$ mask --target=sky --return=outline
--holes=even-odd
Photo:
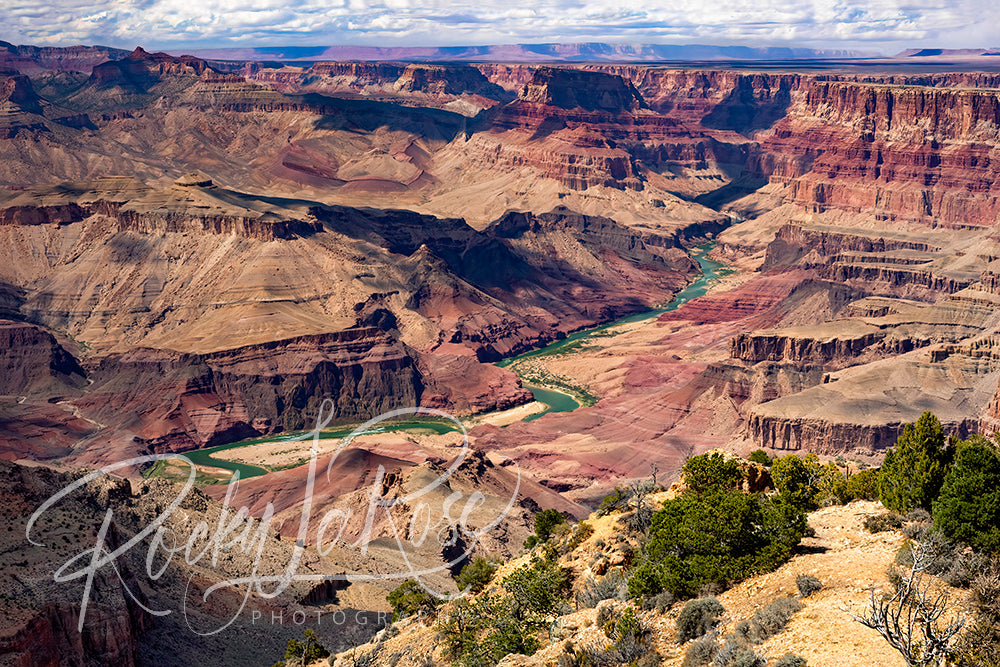
[[[57,45],[94,44],[131,48],[137,45],[162,49],[267,46],[311,46],[340,45],[410,46],[572,42],[611,42],[848,48],[880,51],[888,55],[910,47],[976,48],[1000,46],[1000,2],[993,0],[869,0],[849,3],[841,0],[419,0],[104,0],[7,0],[0,0],[0,39],[17,44]]]

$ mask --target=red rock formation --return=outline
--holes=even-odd
[[[80,608],[79,603],[51,603],[42,605],[28,620],[0,634],[0,656],[16,667],[62,667],[67,665],[84,664],[113,667],[132,667],[139,663],[139,639],[143,630],[150,622],[149,616],[129,599],[125,599],[124,609],[106,605],[89,605],[86,624],[81,633],[77,630]]]
[[[798,450],[827,455],[835,455],[847,452],[864,455],[881,455],[885,449],[893,446],[902,433],[905,423],[895,423],[871,425],[848,423],[838,423],[825,420],[794,418],[781,419],[776,417],[751,414],[747,426],[749,435],[756,446],[779,450]],[[978,430],[978,417],[951,423],[943,424],[946,434],[964,438]]]
[[[518,378],[512,373],[491,364],[482,364],[474,357],[467,355],[463,356],[440,354],[421,355],[419,367],[424,385],[420,398],[420,405],[453,411],[457,414],[477,413],[508,409],[533,400],[532,392],[521,387]]]
[[[91,73],[91,82],[101,85],[120,85],[137,88],[143,92],[164,78],[199,76],[210,71],[217,77],[223,77],[222,73],[211,70],[207,62],[201,59],[190,56],[173,57],[165,53],[149,53],[137,46],[134,51],[123,59],[110,61],[95,66]]]
[[[479,70],[467,65],[429,64],[402,64],[375,62],[321,62],[308,67],[266,67],[259,63],[248,63],[241,71],[247,80],[267,85],[287,94],[316,92],[328,95],[361,96],[365,98],[399,102],[412,106],[448,107],[450,103],[461,101],[468,104],[477,111],[513,96],[501,87],[489,81]]]
[[[568,109],[580,108],[590,111],[622,112],[636,110],[645,106],[645,102],[631,83],[620,77],[599,72],[584,72],[564,68],[538,67],[533,73],[532,79],[520,91],[519,98],[531,103]]]
[[[619,77],[593,72],[541,69],[521,90],[519,99],[505,106],[493,117],[488,138],[498,144],[489,159],[510,167],[532,165],[547,177],[555,179],[574,189],[583,189],[595,185],[624,189],[641,189],[649,166],[659,171],[666,164],[696,168],[707,161],[723,163],[744,162],[746,157],[740,148],[719,140],[702,130],[644,110],[645,103],[633,86]]]
[[[0,394],[13,395],[25,395],[70,389],[81,385],[85,374],[75,358],[60,345],[52,335],[38,327],[25,323],[0,319]]]
[[[93,384],[85,396],[77,401],[79,407],[108,425],[135,432],[137,449],[152,451],[179,451],[235,440],[277,430],[310,428],[323,398],[334,400],[334,419],[362,421],[394,408],[418,405],[422,389],[420,374],[409,352],[380,329],[363,328],[322,335],[299,337],[202,355],[183,354],[161,350],[137,349],[124,354],[107,356],[91,364],[89,371]],[[78,453],[81,461],[95,462],[114,459],[126,453],[92,446]]]
[[[125,178],[110,178],[61,186],[57,188],[37,188],[0,202],[0,225],[27,225],[66,224],[80,222],[93,215],[105,215],[115,220],[119,230],[148,234],[185,233],[231,234],[264,241],[310,235],[320,230],[320,224],[307,216],[296,218],[282,216],[258,200],[234,198],[232,192],[215,188],[211,180],[206,178],[189,182],[184,177],[178,180],[172,190],[154,191],[140,182]]]
[[[875,329],[855,335],[847,334],[826,339],[820,339],[808,337],[798,338],[792,335],[783,335],[777,332],[765,333],[750,332],[737,334],[731,341],[731,356],[751,364],[763,361],[787,361],[802,364],[824,364],[860,358],[864,354],[876,351],[880,355],[897,355],[928,345],[933,341],[925,339],[909,338],[899,339],[887,338],[887,330]]]
[[[0,104],[9,108],[14,108],[23,112],[41,114],[40,100],[35,93],[30,80],[27,76],[7,74],[0,79]]]
[[[126,56],[128,51],[109,47],[95,46],[43,47],[24,45],[15,46],[6,42],[0,42],[0,69],[12,69],[30,76],[46,71],[57,71],[80,72],[88,75],[94,66],[106,61]]]
[[[490,63],[472,65],[478,69],[492,82],[509,91],[517,92],[522,89],[524,85],[530,82],[534,75],[535,66],[531,65]]]
[[[446,65],[408,64],[393,85],[396,90],[403,92],[417,92],[430,94],[458,96],[463,94],[476,95],[499,101],[505,97],[503,89],[491,82],[476,68],[465,65]]]

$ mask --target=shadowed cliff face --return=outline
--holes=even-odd
[[[135,432],[139,449],[153,452],[176,451],[209,446],[280,430],[310,429],[323,399],[330,398],[334,404],[332,416],[337,421],[364,421],[372,415],[419,404],[423,386],[411,352],[378,329],[354,329],[332,334],[271,342],[204,355],[186,355],[142,348],[124,354],[107,356],[93,363],[88,376],[93,383],[86,395],[75,403],[100,422]],[[91,447],[80,455],[84,461],[94,456],[98,448]]]
[[[95,46],[53,47],[40,47],[28,45],[15,45],[0,41],[0,69],[12,69],[30,76],[49,71],[62,72],[77,72],[89,75],[93,68],[101,63],[122,58],[129,54],[125,50],[107,47]]]
[[[645,102],[630,82],[620,77],[599,72],[585,72],[560,68],[542,67],[534,70],[531,81],[525,84],[518,96],[525,101],[567,109],[581,108],[590,111],[602,110],[609,112],[629,111],[644,107]]]

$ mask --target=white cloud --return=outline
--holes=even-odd
[[[759,0],[609,0],[317,0],[112,0],[97,8],[88,0],[5,0],[0,8],[0,39],[20,43],[100,43],[121,46],[177,47],[246,45],[251,34],[255,45],[404,44],[475,44],[558,41],[611,41],[736,44],[787,44],[840,47],[873,46],[891,50],[908,46],[976,47],[1000,45],[1000,8],[994,0],[807,0],[763,3]]]

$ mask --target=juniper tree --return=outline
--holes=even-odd
[[[930,412],[924,412],[916,422],[906,425],[894,448],[887,453],[880,471],[878,483],[879,499],[885,507],[899,513],[905,513],[914,508],[930,509],[942,486],[950,461],[951,451],[946,447],[942,426],[936,417]]]

